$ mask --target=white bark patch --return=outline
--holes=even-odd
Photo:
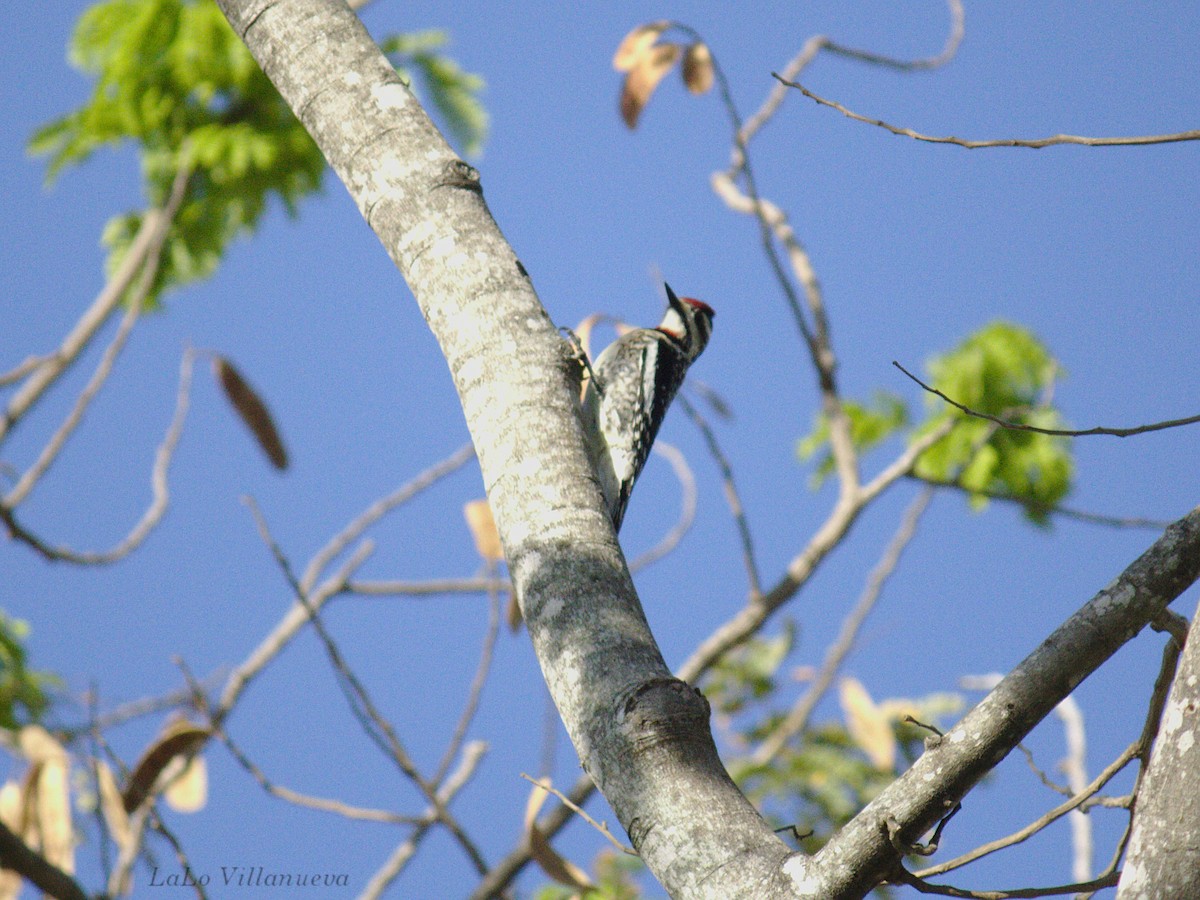
[[[1095,608],[1097,615],[1103,615],[1111,606],[1122,606],[1132,601],[1135,595],[1135,588],[1127,582],[1122,583],[1118,582],[1106,589],[1097,600]]]
[[[430,246],[429,255],[440,260],[443,267],[449,269],[458,269],[469,262],[469,255],[458,249],[457,240],[452,236],[444,236]]]
[[[458,372],[460,381],[465,384],[472,384],[482,378],[484,367],[484,362],[479,356],[473,356],[464,360],[461,364]]]
[[[556,596],[547,601],[543,606],[542,617],[552,619],[560,615],[565,608],[565,603],[562,598]]]
[[[1180,755],[1186,755],[1196,743],[1195,733],[1190,729],[1180,737],[1179,744]]]
[[[797,895],[801,896],[812,895],[819,889],[819,882],[808,873],[808,859],[802,854],[794,854],[783,863],[783,871],[793,882]]]
[[[408,247],[423,244],[431,238],[435,229],[433,223],[427,220],[423,220],[403,232],[395,246],[399,256],[405,256]]]
[[[1171,735],[1183,725],[1184,719],[1182,710],[1178,703],[1171,703],[1164,712],[1162,723],[1162,731],[1164,735]]]
[[[400,109],[406,106],[408,102],[408,91],[401,84],[395,83],[375,84],[371,91],[371,97],[378,109],[388,111]]]

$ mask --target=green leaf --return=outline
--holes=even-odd
[[[79,164],[101,147],[130,142],[140,149],[144,192],[150,204],[164,205],[180,168],[192,169],[185,200],[168,233],[147,307],[153,309],[163,291],[211,275],[233,239],[254,232],[273,199],[290,215],[297,214],[299,201],[319,188],[326,167],[322,155],[226,22],[217,5],[207,0],[101,0],[82,14],[69,45],[69,61],[94,79],[91,95],[80,107],[38,128],[27,145],[30,152],[48,157],[47,178],[52,181],[65,167]],[[470,152],[477,152],[486,131],[486,114],[479,100],[483,80],[460,69],[454,61],[438,52],[448,39],[442,31],[394,37],[385,42],[419,71],[435,108]],[[105,227],[102,242],[110,251],[105,267],[110,274],[121,263],[144,213],[128,212],[115,216]]]
[[[50,704],[49,691],[60,687],[62,683],[58,677],[48,673],[34,671],[28,668],[27,654],[24,643],[30,633],[27,623],[10,617],[0,610],[0,728],[13,731],[25,725],[41,721]]]
[[[908,425],[908,410],[901,398],[889,392],[877,391],[868,405],[848,399],[843,402],[843,409],[850,421],[852,443],[859,453],[872,449],[898,430]],[[801,461],[821,454],[811,479],[811,486],[816,490],[834,470],[834,460],[828,448],[830,435],[828,418],[822,413],[817,419],[812,432],[797,443],[796,452]]]
[[[922,456],[914,472],[919,477],[956,483],[971,491],[971,507],[978,510],[987,506],[989,492],[1024,501],[1026,518],[1040,526],[1048,525],[1048,510],[1070,491],[1073,466],[1069,438],[1003,428],[983,419],[968,417],[932,394],[925,400],[931,414],[914,434],[915,439],[942,425],[948,419],[958,420],[951,433]],[[974,333],[955,349],[932,360],[928,366],[933,386],[969,409],[1019,424],[1061,430],[1068,428],[1059,412],[1043,399],[1063,370],[1032,332],[1011,323],[995,322]]]

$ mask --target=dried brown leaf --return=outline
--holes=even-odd
[[[198,751],[209,736],[209,730],[180,718],[168,725],[155,741],[147,748],[133,770],[123,794],[124,807],[127,813],[132,813],[157,791],[161,789],[165,781],[162,776],[174,758],[186,757]]]
[[[511,632],[516,634],[523,622],[523,617],[515,593],[510,593],[508,599],[505,612],[506,621]]]
[[[134,843],[134,835],[122,797],[111,769],[105,762],[100,761],[97,766],[97,779],[99,791],[99,807],[110,834],[122,853],[130,851]]]
[[[73,831],[69,793],[69,758],[65,747],[45,729],[35,724],[21,728],[16,741],[21,752],[31,763],[16,796],[7,798],[6,803],[20,802],[20,812],[8,811],[22,823],[20,833],[24,840],[57,866],[68,872],[74,872]]]
[[[642,56],[628,73],[623,83],[620,98],[620,113],[627,127],[632,130],[636,127],[642,111],[660,82],[678,60],[682,51],[679,45],[670,43],[653,46]]]
[[[36,763],[53,758],[65,757],[67,753],[65,747],[50,734],[46,729],[39,725],[29,725],[22,728],[18,734],[17,739],[18,746],[22,754],[32,763]]]
[[[215,356],[213,360],[214,375],[218,380],[229,402],[262,448],[275,468],[285,470],[288,465],[288,457],[278,430],[265,403],[228,359],[222,356]]]
[[[473,537],[477,551],[486,562],[497,562],[503,560],[503,549],[490,507],[486,499],[482,499],[465,503],[463,510],[465,519]]]
[[[891,722],[885,713],[872,699],[864,686],[855,678],[847,677],[842,679],[839,688],[839,698],[847,723],[849,734],[875,767],[881,771],[894,771],[897,749],[895,736]]]
[[[536,817],[549,793],[545,788],[551,784],[549,778],[541,778],[538,784],[534,785],[527,803],[524,821],[530,856],[543,870],[548,877],[561,884],[580,890],[588,890],[594,886],[588,874],[555,851],[536,822]]]
[[[0,790],[0,823],[15,833],[20,834],[24,831],[25,805],[23,790],[21,784],[13,780],[7,780]]]
[[[623,39],[614,55],[613,66],[616,71],[627,72],[635,68],[643,57],[647,53],[670,23],[664,20],[640,25],[629,32]]]
[[[61,756],[47,758],[36,764],[38,771],[34,801],[34,817],[36,824],[36,845],[46,860],[69,874],[74,873],[74,838],[68,780],[69,776],[69,764],[65,751]]]
[[[714,72],[712,56],[707,45],[702,42],[696,42],[687,47],[683,57],[681,72],[684,83],[690,93],[695,94],[702,94],[711,90],[714,80]]]

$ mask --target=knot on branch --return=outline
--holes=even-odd
[[[632,689],[620,703],[618,720],[631,741],[640,749],[668,742],[676,742],[682,737],[708,736],[707,726],[710,713],[708,701],[699,690],[678,679],[662,677],[643,682]]]
[[[460,188],[476,192],[482,195],[481,173],[474,167],[460,159],[454,159],[445,165],[442,172],[442,177],[435,186]]]

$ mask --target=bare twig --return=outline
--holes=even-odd
[[[137,295],[131,300],[112,340],[102,355],[92,376],[78,396],[69,413],[47,442],[35,461],[22,475],[15,486],[3,498],[3,505],[11,510],[20,505],[58,457],[67,441],[79,426],[88,407],[110,376],[113,368],[141,314],[145,295],[149,290],[157,255],[153,255],[143,272],[147,277],[140,279]]]
[[[823,50],[861,62],[903,72],[926,71],[943,66],[952,60],[957,52],[965,32],[965,15],[961,0],[948,0],[951,23],[942,49],[934,56],[909,60],[892,57],[843,45],[824,35],[816,35],[808,39],[801,50],[783,69],[784,78],[794,80]],[[744,130],[744,139],[748,142],[760,128],[770,120],[789,93],[785,84],[776,84],[761,108],[747,120]]]
[[[1159,672],[1150,701],[1142,734],[1119,755],[1085,788],[1025,827],[1012,834],[980,846],[965,854],[915,873],[920,877],[929,877],[964,866],[982,857],[1024,841],[1063,816],[1085,805],[1132,760],[1140,759],[1139,782],[1144,771],[1179,658],[1180,647],[1173,639],[1165,645]],[[1112,860],[1100,877],[1106,877],[1114,874],[1129,836],[1128,826]]]
[[[949,434],[955,423],[948,421],[916,440],[876,476],[849,496],[840,496],[829,515],[805,548],[792,559],[783,575],[772,588],[755,601],[751,602],[711,634],[692,654],[676,673],[682,680],[693,681],[710,668],[721,656],[753,635],[773,613],[794,596],[809,579],[820,564],[845,536],[867,504],[911,470],[921,455]]]
[[[852,650],[862,627],[877,601],[887,580],[895,570],[902,554],[914,535],[918,524],[932,497],[932,490],[926,488],[911,502],[883,555],[868,577],[867,584],[854,608],[843,621],[837,637],[829,646],[820,670],[811,685],[776,729],[759,747],[751,757],[751,763],[756,766],[766,766],[781,751],[788,740],[805,729],[812,712],[828,690],[846,658]]]
[[[245,498],[263,540],[273,555],[324,648],[351,709],[366,734],[422,793],[436,810],[438,820],[456,839],[476,869],[482,873],[487,871],[487,864],[479,850],[457,821],[438,800],[436,788],[422,776],[391,724],[381,712],[365,687],[349,665],[319,616],[317,608],[312,604],[292,569],[289,561],[273,537],[265,520],[252,498]],[[365,553],[353,558],[348,562],[356,567],[365,561]],[[339,583],[344,584],[348,576],[348,572],[339,577]]]
[[[694,523],[697,504],[697,491],[695,477],[683,453],[676,447],[658,439],[653,446],[653,451],[666,458],[672,467],[680,486],[681,494],[681,505],[679,517],[676,522],[657,544],[639,556],[629,564],[630,571],[635,572],[663,558],[676,548]]]
[[[344,593],[372,596],[430,596],[450,594],[486,594],[493,591],[508,592],[512,585],[507,578],[476,578],[432,579],[421,581],[386,581],[376,580],[364,581],[356,580],[348,581],[344,587]]]
[[[375,900],[383,894],[415,854],[420,843],[440,817],[435,807],[426,811],[421,822],[407,840],[400,844],[383,865],[373,876],[359,896],[359,900]],[[444,808],[471,778],[487,750],[487,745],[481,741],[469,742],[464,748],[460,765],[443,784],[436,794],[440,805]]]
[[[46,362],[50,358],[46,356],[31,355],[22,362],[7,372],[0,374],[0,387],[6,386],[20,380]]]
[[[203,692],[205,685],[200,683],[196,687],[188,686],[170,691],[161,695],[146,697],[120,704],[108,712],[89,711],[88,721],[81,725],[64,727],[56,731],[67,740],[72,740],[84,734],[112,729],[139,718],[181,708],[195,708],[197,691]],[[94,688],[89,690],[86,697],[89,707],[97,702],[97,695]],[[206,681],[215,686],[217,676],[210,676]]]
[[[1117,528],[1140,529],[1161,531],[1170,525],[1170,521],[1138,517],[1121,517],[1095,513],[1057,504],[1049,504],[997,490],[977,489],[963,485],[960,480],[946,480],[910,473],[907,477],[937,488],[952,489],[998,501],[1017,504],[1034,513],[1054,515],[1089,523]]]
[[[433,785],[439,785],[445,777],[452,762],[457,757],[471,723],[476,713],[491,666],[500,626],[500,590],[491,590],[488,597],[489,605],[487,626],[476,671],[468,691],[466,702],[441,761],[430,780]],[[487,578],[494,583],[497,564],[494,560],[488,560]]]
[[[216,736],[239,764],[266,792],[287,802],[303,807],[333,813],[348,819],[396,824],[413,824],[418,821],[415,817],[402,815],[385,810],[357,807],[337,800],[304,794],[273,782],[265,774],[234,742],[223,725],[210,719],[209,724]]]
[[[11,535],[29,545],[48,560],[68,562],[83,565],[103,565],[118,561],[140,546],[161,520],[169,504],[168,471],[183,430],[190,402],[190,389],[194,358],[193,350],[187,349],[181,359],[179,384],[174,415],[156,452],[151,475],[152,499],[141,518],[119,543],[106,551],[76,551],[64,546],[52,546],[26,529],[18,522],[10,508],[0,502],[0,517]]]
[[[593,818],[580,806],[575,803],[565,794],[548,783],[548,781],[535,779],[525,773],[520,773],[520,777],[531,783],[536,787],[551,794],[557,798],[569,809],[584,820],[611,843],[618,850],[628,855],[639,856],[636,850],[618,840],[611,832],[606,823],[598,822]]]
[[[776,73],[771,74],[786,86],[797,90],[820,105],[835,109],[850,119],[885,129],[893,134],[928,143],[948,144],[969,149],[1012,147],[1036,149],[1060,145],[1077,145],[1098,147],[1121,146],[1138,146],[1200,140],[1200,129],[1167,134],[1117,137],[1092,137],[1062,134],[1036,139],[1005,139],[971,140],[950,136],[931,136],[856,113],[839,103],[819,96],[797,82],[788,80]]]
[[[318,611],[333,596],[347,589],[357,565],[347,565],[316,587],[316,581],[325,567],[368,527],[389,511],[432,485],[461,466],[475,454],[469,443],[449,457],[426,470],[388,496],[375,502],[349,524],[311,559],[300,582],[311,608]],[[231,673],[215,714],[219,719],[228,714],[249,682],[289,643],[308,621],[309,611],[298,599],[276,627],[241,665]],[[489,589],[486,580],[475,579],[473,588],[456,587],[448,588],[443,581],[436,589],[425,591],[418,589],[432,582],[390,584],[379,590],[371,590],[377,583],[356,582],[356,589],[362,593],[437,593],[471,590],[483,592]],[[373,544],[365,541],[355,553],[362,554],[371,552]]]
[[[299,581],[305,592],[311,591],[324,570],[335,557],[342,552],[369,527],[398,506],[410,500],[443,478],[459,469],[475,455],[473,444],[468,442],[445,459],[424,470],[411,480],[384,497],[375,501],[346,526],[312,557]]]
[[[1191,424],[1200,423],[1200,415],[1127,428],[1116,428],[1100,426],[1082,430],[1048,429],[1021,423],[1011,422],[989,414],[976,411],[956,401],[937,389],[923,382],[896,361],[892,362],[895,367],[925,390],[943,400],[967,415],[991,422],[1005,429],[1031,432],[1055,436],[1075,437],[1097,435],[1124,437],[1157,431]]]
[[[738,531],[742,547],[743,560],[748,580],[750,599],[761,596],[761,581],[752,536],[740,495],[737,489],[731,464],[723,452],[712,429],[706,420],[686,397],[681,397],[677,400],[702,433],[711,455],[722,474],[725,496]]]
[[[163,207],[148,210],[119,267],[55,352],[39,358],[41,364],[28,370],[28,377],[9,402],[0,419],[0,442],[23,417],[49,387],[75,362],[97,332],[108,319],[146,264],[157,266],[160,252],[167,233],[184,198],[190,177],[190,168],[182,167],[177,173],[167,202]],[[19,369],[24,370],[30,364],[27,360]]]
[[[1041,888],[1029,888],[1005,890],[987,890],[973,891],[927,882],[901,868],[898,873],[890,877],[893,882],[906,884],[923,893],[966,898],[977,900],[1008,900],[1008,898],[1035,898],[1091,891],[1116,885],[1119,879],[1119,872],[1086,882]]]

